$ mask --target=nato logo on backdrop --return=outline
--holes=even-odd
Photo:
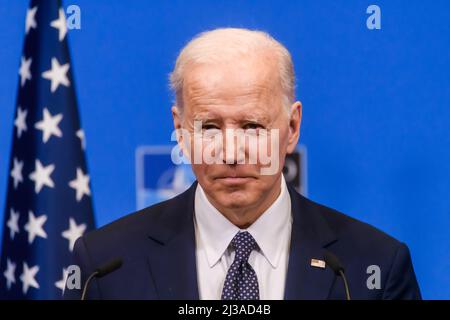
[[[189,164],[175,164],[172,160],[173,145],[159,146],[141,146],[136,149],[136,206],[138,210],[159,202],[169,199],[185,191],[196,180]],[[294,153],[287,156],[283,170],[286,181],[295,187],[297,191],[306,196],[307,194],[307,158],[306,147],[301,144]]]

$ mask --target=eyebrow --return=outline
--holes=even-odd
[[[269,123],[270,119],[266,115],[256,114],[251,114],[247,115],[243,115],[239,118],[238,122],[250,122],[265,123]],[[216,115],[216,114],[208,112],[203,112],[196,114],[194,117],[194,121],[205,121],[218,120],[223,121],[222,117]]]
[[[256,122],[265,123],[269,123],[270,119],[267,116],[263,115],[253,114],[248,117],[244,117],[243,120],[244,121]]]
[[[217,119],[214,115],[208,112],[200,112],[202,113],[195,114],[193,120],[196,121],[204,121],[208,120]]]

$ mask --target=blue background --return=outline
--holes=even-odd
[[[170,113],[171,97],[167,84],[167,78],[179,49],[194,35],[207,29],[230,26],[264,29],[285,44],[292,53],[298,78],[298,96],[304,106],[301,142],[308,147],[308,186],[310,198],[374,225],[409,244],[424,298],[450,298],[450,76],[450,1],[365,1],[361,0],[299,1],[144,1],[78,0],[64,3],[78,5],[81,9],[81,29],[68,32],[82,124],[87,135],[87,157],[91,178],[97,225],[102,225],[135,210],[135,149],[140,145],[169,144],[172,125]],[[27,0],[0,0],[0,218],[2,218],[8,175],[8,160],[13,130],[13,118],[18,82],[18,71],[23,41]],[[367,30],[366,25],[366,8],[371,4],[379,4],[382,14],[382,30]]]

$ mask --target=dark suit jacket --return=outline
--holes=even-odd
[[[88,299],[199,299],[198,294],[193,214],[194,210],[194,196],[197,183],[194,183],[187,191],[172,199],[147,208],[127,216],[88,234],[77,240],[74,249],[74,263],[81,267],[83,283],[92,271],[117,257],[124,260],[121,268],[100,279],[94,279],[88,292]],[[420,299],[421,297],[407,246],[393,238],[369,225],[358,221],[336,211],[313,202],[298,194],[293,188],[289,187],[293,219],[289,260],[285,291],[285,299],[345,299],[345,292],[342,279],[336,276],[330,268],[311,267],[311,259],[323,259],[325,250],[329,250],[337,256],[344,267],[353,299]],[[379,266],[381,273],[381,289],[368,289],[367,282],[369,275],[366,268],[371,265]],[[82,290],[65,290],[65,299],[79,299]]]

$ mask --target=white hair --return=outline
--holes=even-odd
[[[269,49],[277,58],[283,98],[282,104],[289,110],[290,105],[294,102],[295,96],[295,78],[294,69],[291,56],[288,50],[279,42],[265,32],[238,28],[220,28],[214,30],[201,33],[195,37],[182,49],[177,58],[173,72],[169,76],[171,89],[174,91],[177,106],[182,108],[182,96],[184,72],[188,65],[201,64],[207,64],[223,62],[234,61],[243,55],[249,55]]]

